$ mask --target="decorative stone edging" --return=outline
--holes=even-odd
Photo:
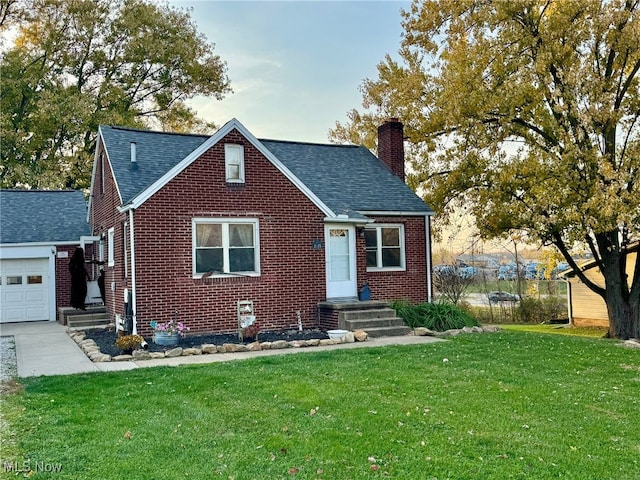
[[[415,336],[429,336],[440,337],[440,338],[456,336],[460,334],[481,333],[495,333],[501,331],[501,328],[497,326],[475,326],[473,327],[464,327],[461,329],[452,329],[441,332],[435,331],[422,327],[418,327],[413,330]]]
[[[102,353],[96,342],[92,339],[87,339],[85,333],[80,330],[67,329],[67,333],[78,345],[88,358],[94,362],[131,361],[155,359],[208,354],[244,352],[293,348],[299,348],[335,345],[345,343],[363,342],[368,340],[368,334],[360,329],[354,332],[348,332],[340,338],[328,339],[297,340],[291,341],[280,340],[273,342],[255,342],[247,344],[240,344],[226,343],[222,345],[204,344],[199,347],[191,347],[187,348],[175,347],[163,352],[151,352],[142,349],[134,350],[131,355],[122,355],[112,356]]]
[[[347,332],[343,337],[332,339],[320,339],[285,341],[281,340],[273,342],[256,342],[245,344],[226,343],[222,345],[204,344],[199,347],[191,347],[187,348],[175,347],[163,352],[150,352],[142,349],[136,350],[130,355],[124,355],[111,356],[100,351],[99,347],[93,339],[86,339],[85,333],[80,330],[67,329],[67,333],[93,362],[133,361],[196,355],[224,353],[247,352],[265,350],[274,350],[292,348],[300,348],[335,345],[345,343],[363,342],[368,340],[368,334],[362,330],[357,330],[353,332]],[[418,327],[413,330],[413,336],[431,336],[443,338],[456,336],[460,334],[487,333],[494,333],[502,330],[499,326],[475,326],[438,332],[422,327]]]

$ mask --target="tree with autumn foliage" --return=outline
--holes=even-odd
[[[363,82],[364,111],[351,110],[347,124],[337,124],[331,135],[334,140],[361,143],[373,148],[374,129],[385,117],[399,117],[405,125],[411,166],[410,185],[421,190],[443,220],[454,210],[465,209],[474,216],[479,230],[485,238],[505,236],[516,231],[543,244],[554,244],[581,280],[606,301],[610,322],[609,335],[618,338],[640,338],[640,255],[632,266],[626,251],[640,239],[640,2],[636,0],[526,0],[518,1],[458,0],[415,1],[403,15],[404,34],[398,58],[388,56],[378,65],[378,78]],[[604,277],[605,286],[597,285],[584,275],[570,252],[577,244],[588,246]]]
[[[8,0],[0,5],[1,61],[0,133],[2,138],[0,170],[1,187],[62,188],[83,188],[89,185],[98,124],[109,124],[136,127],[153,127],[173,131],[211,131],[213,127],[197,117],[184,101],[199,95],[220,99],[230,91],[225,64],[214,52],[214,45],[198,32],[188,12],[149,0]]]

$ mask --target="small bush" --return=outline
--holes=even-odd
[[[136,349],[140,347],[144,340],[142,336],[136,335],[122,335],[117,338],[115,342],[116,347],[124,352],[129,353]]]
[[[521,302],[518,311],[521,323],[540,323],[549,322],[567,317],[566,308],[564,301],[556,297],[549,297],[544,299],[524,298]]]
[[[391,307],[395,309],[399,317],[411,328],[424,327],[436,331],[445,331],[451,329],[460,329],[466,326],[475,326],[479,325],[478,321],[456,305],[444,303],[425,303],[417,305],[412,305],[405,301],[401,300],[392,303]]]

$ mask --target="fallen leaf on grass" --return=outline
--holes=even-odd
[[[289,469],[288,472],[290,475],[294,475],[299,472],[299,469],[295,467],[293,467]]]

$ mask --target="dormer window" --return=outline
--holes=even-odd
[[[244,149],[243,145],[231,144],[225,144],[225,161],[226,183],[245,183],[244,160]]]

